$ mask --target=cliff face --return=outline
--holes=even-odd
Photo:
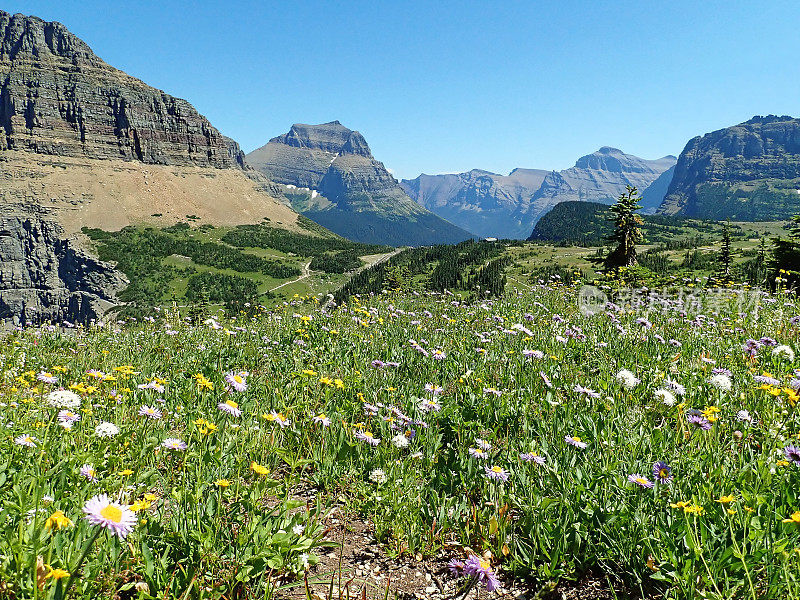
[[[408,194],[422,206],[442,217],[482,237],[523,238],[530,234],[530,225],[524,217],[528,210],[531,197],[541,185],[549,171],[517,168],[506,176],[476,169],[464,173],[437,175],[422,175],[412,180],[402,180],[401,185]]]
[[[410,199],[382,163],[374,158],[365,139],[361,134],[334,121],[319,125],[294,124],[288,133],[271,139],[266,145],[246,155],[247,163],[271,180],[284,185],[295,209],[342,236],[361,242],[400,245],[423,245],[458,242],[471,237],[470,233],[436,216]]]
[[[659,211],[663,214],[679,214],[712,219],[757,220],[786,219],[800,211],[800,120],[787,116],[770,116],[763,117],[757,116],[743,123],[696,137],[689,141],[679,158],[672,181]]]
[[[22,15],[13,15],[0,11],[0,150],[20,150],[54,155],[108,159],[119,158],[153,164],[208,166],[222,169],[234,165],[222,135],[187,102],[155,89],[105,63],[81,40],[72,34],[61,24]]]
[[[128,282],[108,264],[95,259],[64,238],[60,227],[39,210],[30,207],[5,205],[0,222],[0,320],[21,325],[49,321],[87,322],[101,317],[116,301],[116,295]]]

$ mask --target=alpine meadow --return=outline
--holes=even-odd
[[[800,116],[796,27],[800,8],[793,2],[647,5],[626,0],[511,3],[449,2],[156,2],[121,3],[6,0],[0,11],[0,600],[800,600]]]

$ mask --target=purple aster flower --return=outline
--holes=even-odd
[[[447,567],[449,571],[455,575],[459,576],[463,575],[463,573],[465,566],[464,562],[457,559],[451,559],[449,562]]]
[[[654,464],[652,470],[653,477],[657,482],[661,484],[665,484],[671,481],[673,477],[671,472],[671,468],[664,461],[659,461]]]
[[[796,465],[800,465],[800,448],[793,445],[789,445],[783,449],[786,460],[795,464]]]
[[[576,436],[565,436],[565,442],[578,448],[583,449],[587,448],[588,444],[582,441],[580,437]]]
[[[98,482],[97,472],[93,466],[88,464],[84,464],[80,470],[80,475],[94,483]]]
[[[163,440],[161,446],[167,449],[180,451],[184,451],[187,449],[188,445],[180,439],[174,438],[167,438]]]
[[[576,384],[573,389],[573,391],[580,394],[584,394],[589,397],[595,399],[600,397],[599,393],[589,388]]]
[[[357,431],[353,434],[355,438],[368,444],[374,447],[380,444],[380,438],[375,438],[371,432],[367,431]]]
[[[241,372],[230,372],[225,375],[225,381],[232,389],[238,392],[244,392],[247,388],[247,384],[246,379],[249,374],[248,372],[243,371]]]
[[[143,405],[140,409],[138,413],[140,416],[144,416],[150,419],[157,420],[162,417],[162,412],[158,409],[147,405]]]
[[[439,394],[444,391],[442,387],[428,382],[425,386],[425,391],[435,396]]]
[[[66,429],[71,429],[75,422],[79,421],[81,417],[76,413],[69,409],[64,409],[59,412],[57,417],[60,425]]]
[[[39,440],[33,436],[26,434],[18,436],[13,440],[15,444],[32,448],[36,447]]]
[[[712,375],[725,375],[730,378],[731,376],[732,378],[732,373],[729,369],[725,368],[715,368],[711,370]]]
[[[218,404],[217,406],[219,410],[234,417],[239,417],[242,413],[241,409],[239,409],[239,405],[234,400],[229,399],[224,402]]]
[[[424,412],[439,412],[441,409],[441,404],[434,399],[421,399],[419,405],[420,410]]]
[[[777,341],[770,337],[765,337],[767,336],[763,337],[758,341],[763,345],[766,346],[775,346],[777,345]]]
[[[492,444],[489,442],[480,438],[476,438],[476,446],[481,449],[487,451],[492,449]]]
[[[384,368],[387,364],[380,360],[376,359],[371,362],[372,369],[373,368],[377,369]]]
[[[701,415],[697,414],[691,414],[687,416],[687,422],[691,425],[698,429],[709,430],[711,429],[712,425],[706,418]]]
[[[465,564],[463,571],[465,575],[472,576],[485,585],[487,591],[493,591],[500,587],[500,583],[492,569],[489,562],[480,558],[476,555],[471,555]]]
[[[484,459],[488,458],[488,453],[483,450],[476,448],[470,447],[468,452],[471,456],[475,458]]]
[[[119,538],[124,540],[127,535],[133,530],[137,522],[137,518],[134,512],[127,506],[111,501],[106,494],[101,494],[92,498],[85,503],[83,510],[86,515],[86,520],[93,525],[98,525],[109,530],[111,533],[116,534]]]
[[[540,373],[539,374],[547,388],[552,388],[552,384],[550,380],[545,373],[540,371]]]
[[[758,375],[753,377],[754,382],[775,386],[780,386],[781,384],[780,380],[776,379],[776,378],[764,375]]]
[[[51,373],[42,371],[38,373],[37,378],[40,381],[50,384],[56,384],[58,380],[56,376],[52,375]]]
[[[500,481],[505,482],[509,479],[509,474],[506,470],[499,466],[495,465],[491,467],[486,466],[484,467],[485,473],[485,477],[491,479]]]
[[[363,405],[363,409],[366,415],[371,416],[377,416],[379,412],[379,407],[365,402]]]
[[[521,453],[519,456],[521,461],[528,462],[533,462],[538,465],[543,466],[545,463],[545,458],[535,453]]]
[[[745,353],[752,357],[756,355],[761,344],[761,343],[753,339],[747,339],[743,345],[743,350],[744,348]]]
[[[650,480],[640,474],[636,473],[628,476],[628,481],[641,487],[646,488],[651,488],[655,485]]]

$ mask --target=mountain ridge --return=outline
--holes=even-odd
[[[274,137],[266,144],[246,155],[246,162],[269,179],[287,187],[287,194],[295,209],[342,236],[364,243],[387,243],[393,245],[425,245],[457,242],[472,237],[471,233],[459,228],[418,205],[407,195],[381,162],[374,158],[363,135],[342,125],[338,120],[317,125],[294,123],[287,133]]]
[[[663,197],[663,179],[656,188],[649,188],[672,167],[677,159],[672,154],[653,160],[642,159],[610,146],[603,146],[595,152],[578,158],[573,167],[559,171],[549,171],[538,169],[515,168],[507,175],[500,175],[479,169],[457,174],[428,175],[423,174],[414,179],[403,179],[401,184],[408,194],[423,206],[445,218],[484,237],[506,237],[524,239],[529,236],[537,220],[559,202],[574,200],[612,203],[625,189],[625,185],[632,185],[645,192],[646,212],[655,212]]]
[[[755,116],[744,122],[694,137],[686,145],[678,159],[674,176],[658,213],[721,219],[746,220],[778,220],[792,218],[800,209],[800,119],[785,115]]]

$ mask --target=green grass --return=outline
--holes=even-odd
[[[154,307],[176,303],[181,306],[191,304],[192,299],[186,297],[187,289],[193,289],[190,281],[201,282],[207,289],[202,293],[222,302],[256,302],[270,304],[301,294],[326,294],[344,283],[344,276],[327,277],[318,272],[306,281],[278,288],[281,284],[295,280],[310,261],[315,260],[314,269],[340,271],[352,269],[361,264],[358,256],[389,250],[382,246],[357,244],[334,235],[303,217],[299,223],[306,233],[297,233],[265,225],[233,227],[191,226],[181,224],[161,229],[142,227],[128,227],[116,233],[85,229],[101,259],[115,262],[132,283],[120,296],[124,304],[122,314],[142,315],[151,312]],[[240,297],[245,290],[252,290],[252,297]],[[252,285],[230,277],[248,280]]]
[[[384,550],[393,555],[465,558],[471,551],[487,557],[493,571],[527,582],[534,592],[590,572],[637,596],[670,598],[798,598],[800,525],[784,521],[800,508],[800,466],[784,460],[783,448],[797,441],[800,423],[790,385],[795,364],[763,345],[750,357],[743,342],[768,336],[793,346],[799,333],[787,295],[744,311],[735,296],[700,295],[707,318],[698,323],[675,307],[669,310],[582,314],[576,287],[557,284],[517,286],[504,296],[464,303],[438,293],[388,294],[347,299],[347,305],[321,312],[314,298],[299,298],[290,306],[221,316],[198,315],[193,325],[177,313],[163,310],[155,320],[66,332],[50,329],[9,332],[0,347],[0,544],[0,582],[13,598],[60,598],[68,585],[70,598],[111,597],[142,581],[156,598],[263,598],[301,579],[326,549],[324,514],[335,503],[344,517],[369,521]],[[101,492],[140,509],[124,542],[83,518],[84,503]],[[64,430],[48,395],[61,385],[77,393],[79,422]],[[651,480],[655,461],[667,462],[674,479],[647,489],[627,480],[634,473]],[[37,555],[50,568],[72,572],[73,579],[47,580],[39,591],[35,578]],[[225,374],[247,370],[245,391],[228,392]],[[69,521],[62,529],[47,529],[47,519],[60,509]],[[94,429],[104,421],[120,427],[119,435],[101,438]],[[711,381],[713,366],[731,369],[731,384]],[[709,430],[694,428],[688,419],[695,410],[709,417]],[[752,377],[768,371],[781,385],[764,387]],[[667,394],[670,379],[686,388],[673,404]],[[161,444],[170,437],[185,441],[186,451],[169,450]],[[505,483],[486,476],[493,465],[509,476]],[[290,500],[301,489],[310,490],[308,506]],[[143,405],[163,412],[158,420],[139,415]],[[358,439],[362,430],[381,440],[375,448]],[[480,438],[488,443],[485,459],[472,456]],[[234,417],[218,406],[233,400],[242,414]],[[96,483],[79,474],[85,464],[95,469]],[[13,441],[26,434],[35,438],[32,448]],[[542,457],[542,465],[520,459],[522,452]],[[564,439],[575,435],[588,445],[581,450]],[[641,381],[626,388],[623,368]],[[36,380],[45,371],[58,378],[55,384]],[[322,413],[332,421],[328,428],[312,420]],[[748,410],[753,422],[736,419],[740,410]],[[253,462],[270,470],[268,476],[254,472]],[[641,316],[653,325],[645,330],[637,321]]]

